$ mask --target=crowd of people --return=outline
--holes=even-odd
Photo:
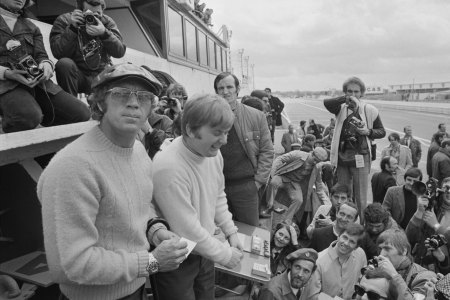
[[[381,151],[380,170],[371,178],[373,203],[367,205],[369,175],[376,152],[375,140],[387,135],[377,108],[361,100],[365,92],[364,81],[354,76],[343,82],[343,96],[324,100],[324,106],[332,115],[328,126],[302,120],[298,130],[291,124],[281,140],[285,153],[274,157],[274,129],[280,125],[284,103],[271,93],[271,89],[257,90],[239,100],[240,82],[235,75],[225,72],[218,75],[211,87],[216,93],[189,97],[182,83],[173,83],[164,91],[160,82],[147,69],[131,64],[112,65],[110,58],[124,56],[126,49],[114,20],[103,13],[107,3],[103,0],[78,0],[76,10],[57,17],[50,35],[51,50],[58,62],[54,65],[46,54],[39,28],[25,18],[29,0],[5,0],[0,3],[1,24],[0,71],[0,111],[4,133],[96,119],[99,124],[56,154],[39,178],[37,193],[42,205],[44,241],[50,274],[60,288],[59,299],[147,299],[145,281],[150,276],[155,299],[213,299],[215,295],[215,263],[232,269],[241,262],[243,246],[237,235],[236,221],[260,227],[260,220],[277,214],[282,220],[271,225],[270,258],[271,280],[254,294],[255,299],[318,299],[320,293],[345,299],[449,299],[450,262],[447,241],[450,237],[450,140],[443,123],[433,136],[427,159],[428,182],[424,183],[418,164],[422,157],[421,143],[412,136],[412,126],[405,126],[402,139],[396,132],[388,135],[390,145]],[[17,284],[8,276],[0,276],[0,295],[15,296],[19,293]],[[89,106],[77,99],[78,92],[88,94]],[[32,70],[18,68],[25,60],[37,67]],[[218,280],[233,289],[235,283],[219,275]],[[49,80],[55,71],[58,86]],[[192,241],[195,246],[189,255],[188,245]],[[228,244],[217,238],[221,234]]]

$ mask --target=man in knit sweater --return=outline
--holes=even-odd
[[[227,143],[227,135],[234,121],[234,116],[230,107],[224,99],[216,95],[203,95],[187,101],[182,116],[182,136],[175,139],[171,144],[155,157],[154,164],[154,199],[156,207],[161,211],[175,233],[197,243],[193,251],[179,269],[171,272],[157,274],[157,286],[159,297],[165,300],[177,300],[214,299],[214,263],[218,263],[230,268],[236,267],[242,256],[242,247],[237,236],[237,229],[228,210],[227,200],[225,192],[225,180],[222,172],[224,164],[219,148]],[[214,237],[216,224],[221,228],[228,240],[229,245],[220,241]]]
[[[60,299],[117,299],[133,295],[145,299],[145,282],[149,274],[176,269],[185,258],[187,244],[167,230],[162,219],[158,222],[151,198],[153,190],[151,162],[142,144],[136,142],[136,135],[150,114],[155,95],[162,89],[156,78],[142,68],[129,64],[123,64],[106,68],[93,83],[94,94],[92,98],[94,117],[100,120],[100,124],[60,151],[52,160],[41,176],[37,188],[38,196],[42,204],[44,239],[49,269],[53,280],[60,284],[62,294]],[[159,245],[149,254],[149,241]]]

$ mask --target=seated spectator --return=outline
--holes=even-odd
[[[412,157],[411,150],[406,146],[400,144],[400,137],[398,133],[392,132],[394,133],[389,134],[388,138],[390,145],[384,148],[381,153],[381,157],[391,156],[397,159],[398,164],[398,168],[396,171],[396,178],[399,185],[403,184],[403,177],[406,171],[407,170],[412,167],[413,163],[412,162]]]
[[[389,212],[391,216],[401,228],[405,229],[415,212],[417,208],[417,197],[411,190],[412,184],[416,181],[422,181],[422,173],[420,169],[416,168],[411,168],[406,171],[404,178],[404,185],[400,186],[395,186],[388,189],[383,202],[382,206]]]
[[[287,259],[289,267],[287,271],[272,278],[266,286],[261,291],[257,300],[271,300],[294,299],[304,300],[317,299],[318,292],[314,290],[311,279],[316,269],[316,263],[318,256],[317,252],[312,249],[305,248],[297,250],[289,255],[288,255]]]
[[[389,188],[397,185],[396,182],[395,173],[398,167],[398,163],[396,158],[388,156],[382,158],[380,162],[381,172],[374,173],[371,180],[373,198],[373,202],[382,203],[384,199],[386,193]]]
[[[256,97],[248,96],[244,96],[241,101],[242,104],[249,106],[264,112],[264,105],[262,101]]]
[[[337,239],[337,238],[348,226],[356,221],[358,216],[357,206],[352,202],[348,202],[341,205],[337,208],[336,216],[336,220],[330,225],[320,228],[314,229],[312,233],[310,247],[314,249],[319,252],[329,247],[330,244]]]
[[[339,235],[338,239],[331,244],[328,248],[319,253],[319,257],[317,260],[317,269],[310,282],[318,291],[333,297],[337,296],[343,299],[351,299],[354,291],[354,287],[361,275],[361,269],[368,264],[364,251],[358,247],[360,242],[364,235],[364,229],[362,225],[353,223],[347,226]]]
[[[325,128],[323,125],[315,123],[314,119],[310,119],[309,121],[309,125],[307,128],[307,134],[311,134],[315,136],[316,139],[321,139],[322,137],[322,132],[323,132]]]
[[[272,237],[270,242],[271,256],[271,272],[272,276],[278,275],[284,272],[288,267],[288,263],[285,259],[287,255],[299,248],[298,239],[300,232],[298,226],[294,223],[288,221],[284,221],[277,224],[273,232]]]
[[[293,124],[289,124],[288,129],[288,131],[284,133],[282,137],[281,144],[285,151],[286,154],[292,150],[291,145],[299,142],[299,137],[297,133],[296,134],[294,126]]]
[[[54,65],[49,59],[45,49],[42,35],[39,28],[26,17],[28,7],[32,1],[22,1],[6,0],[0,2],[0,19],[4,21],[0,35],[3,44],[0,48],[0,113],[3,131],[7,133],[33,129],[39,125],[52,126],[80,122],[89,120],[90,116],[89,108],[79,100],[63,91],[60,86],[54,84],[50,79],[53,75]],[[34,64],[36,68],[36,73],[32,74],[24,70],[22,64]],[[14,35],[10,34],[14,29]]]
[[[349,191],[348,186],[337,183],[331,189],[330,195],[331,204],[326,204],[322,205],[317,209],[315,213],[312,221],[306,230],[309,238],[312,238],[312,233],[315,228],[321,228],[327,226],[332,225],[336,218],[336,211],[338,207],[342,204],[346,203],[351,200]]]
[[[367,259],[370,259],[378,255],[378,248],[376,242],[379,235],[384,231],[393,228],[398,230],[398,226],[394,220],[390,216],[388,212],[382,207],[380,203],[374,203],[369,205],[368,205],[364,211],[364,217],[365,235],[361,242],[360,247],[365,251]]]
[[[167,103],[167,107],[163,113],[172,120],[181,113],[188,98],[187,93],[185,89],[181,84],[177,83],[173,83],[169,85],[166,91],[166,97],[162,97]]]
[[[76,0],[77,8],[73,11],[60,15],[54,22],[50,35],[50,46],[54,57],[58,59],[56,66],[56,78],[59,85],[67,92],[75,96],[79,93],[91,94],[91,83],[96,76],[105,69],[106,66],[111,64],[111,57],[120,58],[125,55],[126,48],[116,24],[112,18],[103,13],[106,7],[105,0]],[[93,23],[86,23],[85,17],[86,13],[90,13],[95,19]]]
[[[324,137],[330,134],[330,132],[334,131],[334,129],[336,124],[336,120],[333,116],[330,120],[330,124],[326,127],[323,133],[323,137]]]
[[[380,251],[379,256],[376,257],[378,267],[372,270],[366,271],[365,276],[370,277],[383,277],[390,281],[389,299],[411,299],[410,294],[417,295],[417,297],[426,296],[427,290],[427,282],[430,280],[436,280],[436,274],[414,263],[411,256],[411,247],[404,231],[397,229],[389,229],[380,234],[377,240],[377,244]]]
[[[315,136],[311,134],[308,134],[304,136],[302,145],[301,150],[301,151],[308,152],[308,153],[312,151],[313,151],[316,140],[316,138]]]
[[[445,192],[441,195],[439,200],[432,210],[427,210],[429,202],[428,198],[419,196],[417,208],[406,229],[406,233],[409,241],[413,249],[412,253],[414,262],[430,270],[444,274],[450,273],[449,250],[447,243],[436,245],[428,241],[432,236],[437,242],[441,237],[436,234],[440,227],[446,228],[450,227],[450,176],[443,180],[442,188]]]
[[[331,150],[331,145],[334,133],[334,128],[331,128],[326,136],[325,134],[322,140],[323,142],[323,146],[327,149]]]

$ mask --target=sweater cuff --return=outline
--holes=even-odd
[[[228,226],[228,227],[221,230],[224,230],[225,237],[228,239],[230,236],[238,232],[238,228],[235,226]]]
[[[162,229],[166,229],[167,231],[167,227],[164,224],[160,223],[156,223],[150,227],[148,234],[149,241],[151,241],[155,246],[160,244],[162,242],[160,241],[155,233],[159,230]]]
[[[147,268],[149,260],[149,253],[146,251],[139,251],[141,252],[137,252],[138,260],[138,277],[144,277],[148,276]]]
[[[54,64],[51,60],[47,59],[45,59],[40,62],[42,63],[48,63],[51,67],[53,72],[55,69]]]
[[[5,76],[5,72],[6,70],[10,70],[11,69],[3,66],[0,66],[0,80],[8,80],[3,76]]]

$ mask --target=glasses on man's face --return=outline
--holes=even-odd
[[[375,300],[386,299],[386,298],[381,296],[377,293],[372,291],[367,291],[362,287],[359,285],[355,285],[355,293],[360,296],[362,296],[365,294],[366,294],[368,299],[371,300]]]
[[[124,104],[127,104],[132,94],[136,95],[137,101],[138,101],[140,105],[150,104],[153,100],[154,98],[154,94],[150,92],[146,91],[137,91],[126,88],[118,87],[116,87],[106,91],[106,93],[110,93],[112,99],[113,99]]]

